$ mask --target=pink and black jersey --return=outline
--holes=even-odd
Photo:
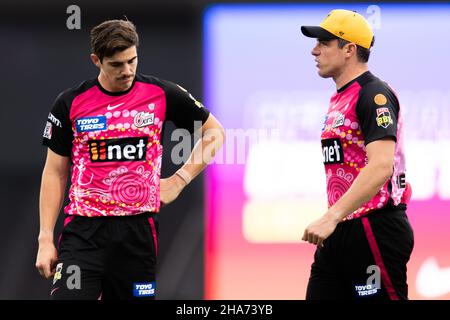
[[[321,137],[323,156],[326,174],[328,204],[329,208],[348,190],[360,172],[367,165],[366,145],[374,141],[385,138],[390,138],[396,140],[394,168],[392,176],[373,198],[351,214],[346,217],[346,219],[361,217],[371,211],[387,207],[406,206],[400,203],[406,185],[405,176],[405,163],[403,149],[402,117],[398,100],[392,89],[387,84],[368,72],[366,72],[341,88],[332,96],[328,112],[325,119]]]
[[[65,208],[65,212],[70,215],[91,216],[114,216],[133,215],[145,212],[158,212],[160,207],[159,191],[162,154],[162,131],[166,121],[171,121],[178,127],[193,132],[195,121],[205,122],[209,115],[208,110],[182,87],[168,81],[145,75],[137,75],[128,91],[117,93],[109,92],[102,88],[97,79],[85,81],[75,88],[68,89],[58,96],[49,115],[44,132],[43,144],[59,155],[71,157],[72,164],[71,183],[69,194],[69,203]]]

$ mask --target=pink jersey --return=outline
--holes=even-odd
[[[159,186],[163,148],[162,143],[162,134],[165,122],[171,120],[178,127],[193,131],[195,121],[205,122],[210,113],[185,90],[176,84],[149,76],[137,75],[129,91],[118,93],[111,93],[102,88],[96,79],[83,82],[80,86],[63,92],[57,99],[49,116],[45,130],[43,144],[62,156],[70,156],[72,161],[71,184],[69,195],[69,203],[65,208],[65,212],[70,215],[93,216],[114,216],[133,215],[145,212],[158,212],[160,207]]]
[[[385,138],[390,138],[396,140],[393,174],[373,198],[351,214],[345,218],[350,219],[360,217],[373,210],[389,207],[404,205],[400,203],[406,185],[405,176],[405,163],[403,149],[402,118],[398,101],[395,95],[388,85],[374,76],[370,72],[366,72],[336,92],[331,99],[329,108],[325,121],[321,137],[322,141],[322,148],[326,174],[328,202],[329,207],[336,203],[349,188],[367,163],[366,145],[374,141]]]

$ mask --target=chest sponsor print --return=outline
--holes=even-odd
[[[342,146],[340,139],[334,138],[330,139],[326,139],[322,140],[322,146],[323,160],[324,164],[335,164],[344,163],[344,154]]]

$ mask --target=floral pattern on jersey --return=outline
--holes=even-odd
[[[335,204],[350,187],[354,179],[353,174],[345,172],[343,168],[338,168],[334,174],[332,170],[328,170],[326,175],[327,181],[327,191],[329,207]]]
[[[69,192],[70,204],[64,209],[67,214],[87,216],[118,216],[138,214],[142,212],[158,212],[160,207],[159,188],[162,157],[163,148],[161,144],[161,135],[165,117],[165,95],[159,87],[136,83],[134,88],[127,96],[112,97],[106,96],[94,87],[75,99],[73,103],[71,117],[73,134],[72,161],[72,184]],[[77,119],[90,117],[104,117],[107,126],[103,130],[85,131],[78,132],[75,123]],[[144,157],[135,157],[130,160],[109,157],[110,151],[102,142],[109,142],[122,148],[123,157],[126,147],[128,156],[131,148],[138,150],[145,150]],[[97,146],[95,153],[99,155],[94,159],[92,155],[93,143]],[[101,152],[108,154],[99,161]],[[142,141],[145,148],[139,146]],[[99,102],[94,105],[91,101]],[[133,143],[139,140],[139,144]]]
[[[327,186],[328,206],[331,207],[345,194],[361,171],[366,165],[368,160],[364,143],[365,137],[361,129],[355,109],[358,95],[357,93],[360,89],[360,85],[356,82],[343,92],[339,93],[332,97],[321,137],[323,139],[339,139],[343,149],[344,161],[341,163],[325,164]],[[389,199],[388,188],[389,180],[372,199],[347,216],[344,220],[358,218],[373,210],[384,207]]]

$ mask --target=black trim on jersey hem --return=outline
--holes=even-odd
[[[98,78],[95,78],[95,85],[104,93],[111,96],[119,96],[127,94],[133,89],[136,81],[136,75],[133,80],[132,85],[127,90],[118,92],[113,92],[109,91],[104,88],[103,88],[98,80]]]
[[[366,77],[373,77],[372,73],[369,71],[367,71],[365,72],[356,78],[352,80],[343,86],[341,88],[337,89],[337,93],[341,93],[347,89],[349,87],[355,82],[361,83],[361,80]]]
[[[399,205],[395,206],[391,197],[390,196],[387,203],[382,207],[373,209],[363,215],[358,217],[354,217],[351,219],[344,220],[339,222],[340,223],[346,224],[351,223],[365,217],[379,216],[381,214],[391,214],[406,213],[407,208],[406,204],[402,203],[399,203]]]
[[[400,202],[397,206],[395,205],[393,200],[391,196],[390,195],[387,204],[381,209],[385,208],[388,210],[398,210],[405,211],[406,214],[407,208],[407,204],[405,203]]]
[[[70,154],[66,154],[62,153],[58,150],[56,150],[54,146],[49,144],[47,140],[45,140],[45,137],[43,141],[42,140],[42,145],[47,147],[52,150],[52,151],[60,156],[66,157],[70,158],[71,156],[71,152],[68,153]]]
[[[364,145],[366,146],[370,143],[376,141],[386,138],[392,138],[392,139],[396,144],[397,140],[397,137],[394,135],[383,135],[379,136],[375,136],[370,139],[365,140],[365,141]]]

